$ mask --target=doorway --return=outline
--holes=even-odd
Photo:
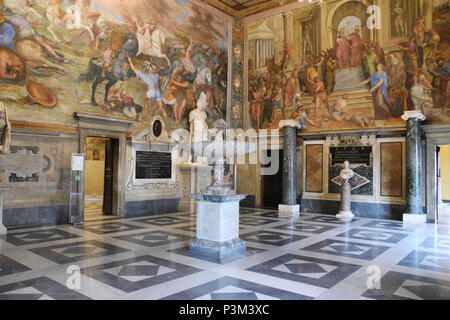
[[[113,214],[114,192],[115,181],[117,181],[117,157],[118,139],[114,139],[101,137],[89,137],[86,137],[86,164],[84,193],[85,191],[84,213],[85,221],[100,219]]]
[[[450,145],[441,145],[436,147],[436,157],[437,161],[436,165],[437,171],[437,177],[436,181],[437,185],[436,190],[436,203],[437,219],[439,223],[450,223]]]
[[[283,156],[283,150],[279,150],[278,155],[279,153],[279,169],[275,175],[263,175],[263,190],[262,207],[265,209],[274,209],[278,210],[278,205],[282,203],[282,188]],[[268,157],[272,157],[272,150],[267,150]],[[267,164],[262,167],[270,167],[271,163]]]

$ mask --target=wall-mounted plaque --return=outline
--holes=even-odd
[[[343,165],[344,161],[349,161],[353,165],[359,165],[369,167],[371,167],[372,163],[372,146],[351,146],[349,147],[330,147],[330,160],[331,166]]]
[[[135,170],[136,174],[136,179],[172,179],[172,154],[165,152],[140,151],[136,151],[136,165]]]

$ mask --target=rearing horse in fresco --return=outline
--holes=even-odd
[[[112,67],[112,71],[106,71],[103,76],[102,73],[103,67],[95,63],[99,58],[92,58],[89,63],[88,72],[84,73],[79,76],[79,81],[87,81],[85,82],[93,81],[92,86],[91,103],[94,107],[98,105],[95,98],[97,88],[102,82],[106,80],[108,81],[105,87],[105,93],[104,102],[106,107],[109,103],[108,99],[108,95],[111,88],[113,86],[119,81],[126,81],[136,76],[136,75],[130,67],[127,56],[134,58],[137,54],[139,46],[137,38],[135,34],[129,33],[123,37],[123,45],[115,57]]]

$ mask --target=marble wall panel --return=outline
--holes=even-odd
[[[402,174],[402,142],[391,142],[389,143],[380,143],[380,182],[381,196],[402,197],[402,183],[403,179]]]
[[[305,191],[308,192],[323,193],[323,145],[306,145],[306,186]]]

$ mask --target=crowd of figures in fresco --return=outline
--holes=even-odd
[[[203,108],[210,120],[226,119],[227,58],[226,45],[217,45],[217,38],[227,44],[227,39],[220,39],[221,33],[213,29],[213,17],[188,3],[171,0],[170,6],[188,6],[195,15],[189,19],[202,22],[199,27],[210,26],[212,36],[202,42],[193,38],[189,33],[174,27],[169,33],[160,27],[157,20],[145,19],[145,14],[125,12],[119,16],[108,11],[103,0],[103,6],[90,0],[0,0],[0,79],[9,89],[9,96],[0,97],[13,100],[18,86],[27,88],[28,100],[45,107],[55,107],[44,102],[54,95],[59,105],[80,105],[91,106],[90,110],[111,114],[124,115],[133,120],[147,121],[157,113],[176,126],[183,122],[198,100],[203,101]],[[58,79],[54,83],[47,79]],[[158,5],[168,6],[167,2]]]
[[[389,40],[390,50],[387,54],[379,43],[363,40],[361,33],[363,26],[355,26],[351,32],[346,34],[343,30],[337,30],[337,38],[333,47],[316,56],[311,54],[311,41],[309,35],[304,36],[301,63],[296,65],[290,70],[285,67],[293,56],[292,45],[285,44],[281,61],[277,65],[274,58],[267,60],[263,70],[256,70],[253,65],[253,61],[249,60],[249,110],[253,128],[265,128],[276,127],[277,115],[281,114],[281,118],[294,118],[300,120],[309,129],[324,129],[324,123],[334,122],[337,126],[344,121],[359,127],[375,126],[377,120],[385,121],[398,118],[407,110],[421,110],[430,121],[440,122],[450,118],[450,41],[448,31],[450,27],[448,7],[441,12],[434,11],[432,26],[426,26],[423,15],[416,18],[407,42]],[[373,100],[373,114],[351,110],[348,106],[349,95],[367,87]],[[352,76],[362,72],[362,82],[353,84],[351,88],[342,88],[336,83],[338,74],[347,71]],[[406,24],[396,16],[393,22],[395,30],[401,35],[406,35]],[[308,97],[313,99],[311,105],[304,105]],[[334,98],[332,102],[329,98],[332,94]]]

